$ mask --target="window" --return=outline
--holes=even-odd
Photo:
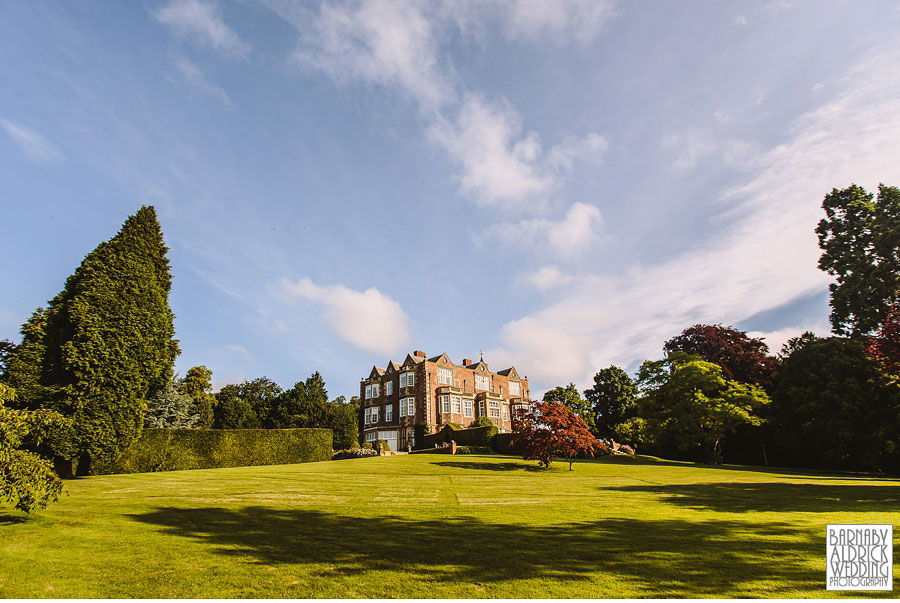
[[[374,442],[377,438],[377,432],[373,431],[372,432],[368,432],[365,436],[366,442]]]
[[[437,368],[437,380],[439,384],[450,385],[453,383],[453,373],[451,369],[441,368]]]
[[[464,417],[473,417],[473,401],[468,399],[464,401]]]
[[[393,391],[393,383],[392,381],[388,381],[385,385],[385,395],[388,396],[392,395]]]
[[[479,412],[480,416],[486,416],[485,403],[486,402],[482,401],[480,402],[479,403]]]
[[[379,420],[379,408],[377,407],[372,407],[371,410],[371,422],[376,424]]]
[[[393,404],[390,404],[385,407],[385,421],[389,421],[388,422],[392,421],[393,408]],[[504,411],[506,409],[505,405],[504,407]]]
[[[400,380],[399,387],[401,388],[405,388],[406,386],[406,373],[401,373],[400,376]]]
[[[411,397],[406,399],[407,405],[407,416],[411,417],[415,417],[415,398]]]
[[[490,417],[495,418],[500,418],[500,403],[497,401],[489,401],[490,409]]]
[[[458,414],[462,414],[461,402],[461,398],[458,396],[451,396],[451,408],[453,413]]]
[[[371,393],[372,389],[372,385],[366,385],[365,392],[365,399],[369,400],[372,396]]]
[[[502,417],[504,421],[508,421],[509,419],[509,408],[506,404],[502,405]],[[388,416],[387,420],[390,420]]]
[[[450,396],[444,395],[439,398],[441,398],[442,408],[441,413],[450,413]]]
[[[374,398],[379,397],[380,391],[380,385],[376,383],[371,385],[371,389],[372,387],[372,393],[371,397]]]
[[[489,375],[475,375],[475,388],[482,390],[490,390],[490,379]]]
[[[512,396],[516,396],[520,395],[520,383],[517,381],[509,381],[509,394]]]
[[[408,387],[412,387],[414,384],[414,373],[410,372],[406,373],[401,373],[400,378],[400,388]]]

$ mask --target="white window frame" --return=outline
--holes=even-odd
[[[385,406],[385,421],[390,423],[393,419],[393,404],[389,404]]]
[[[415,384],[415,376],[414,372],[410,372],[408,373],[407,374],[407,387],[413,387]]]
[[[406,398],[407,404],[407,417],[415,417],[415,398],[413,397]]]
[[[500,418],[500,405],[499,401],[495,401],[491,400],[493,401],[489,401],[489,416],[492,418]]]
[[[377,383],[373,383],[371,387],[372,387],[372,398],[376,398],[379,397],[380,391],[380,385]]]
[[[365,435],[365,441],[370,443],[376,441],[377,439],[377,431],[370,431],[372,432],[367,432]]]
[[[399,400],[399,404],[398,413],[398,417],[405,417],[406,415],[406,399],[404,398]]]
[[[478,390],[490,391],[490,375],[475,375],[475,389]]]
[[[463,400],[464,417],[473,417],[474,413],[474,405],[473,400],[469,399]]]
[[[461,398],[458,396],[451,396],[451,413],[456,414],[462,415],[462,411]]]
[[[371,423],[378,423],[379,413],[379,407],[375,406],[377,407],[371,407]]]
[[[372,386],[370,385],[366,385],[365,390],[365,399],[367,400],[372,398],[371,392],[372,390]]]
[[[510,396],[517,396],[521,395],[521,390],[519,381],[509,381],[509,392]]]
[[[448,385],[453,385],[453,373],[452,369],[437,367],[437,380],[439,384]]]
[[[479,412],[480,416],[485,416],[486,414],[486,405],[484,401],[483,400],[479,402]]]
[[[450,395],[441,395],[441,409],[442,414],[450,414]]]
[[[389,381],[385,383],[385,395],[388,396],[392,395],[393,391],[393,381]]]
[[[504,421],[508,421],[509,419],[509,406],[505,404],[502,405],[502,417]]]

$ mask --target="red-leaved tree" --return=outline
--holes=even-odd
[[[876,332],[867,339],[866,350],[871,359],[879,363],[886,374],[893,375],[900,375],[900,310],[892,306],[887,315]]]
[[[768,354],[768,347],[762,339],[749,337],[745,332],[718,324],[714,325],[697,324],[684,330],[681,334],[665,342],[664,349],[667,353],[679,351],[698,356],[706,361],[719,365],[726,379],[735,380],[743,383],[760,385],[767,388],[773,385],[777,368],[777,360]]]
[[[540,465],[549,467],[554,456],[562,456],[568,461],[570,472],[574,461],[580,452],[588,453],[593,458],[595,450],[608,453],[608,447],[593,436],[583,419],[569,410],[564,404],[557,402],[541,402],[533,401],[527,409],[519,410],[513,421],[513,432],[512,445],[523,448],[523,460],[538,460]]]

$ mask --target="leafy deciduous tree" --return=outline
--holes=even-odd
[[[62,484],[49,462],[33,452],[20,449],[33,430],[39,418],[32,412],[6,408],[5,404],[15,398],[15,389],[0,383],[0,499],[25,512],[45,508],[48,503],[57,501],[62,489]]]
[[[620,423],[628,418],[629,413],[636,408],[637,389],[631,377],[622,369],[616,366],[610,366],[595,374],[593,387],[584,391],[584,395],[590,405],[593,416],[593,424],[597,434],[601,437],[608,438],[613,436],[615,427]]]
[[[876,199],[862,187],[854,185],[841,190],[835,189],[824,198],[822,207],[826,215],[819,223],[816,230],[822,252],[818,267],[838,280],[829,285],[832,309],[830,319],[834,332],[841,335],[863,335],[871,333],[883,323],[892,305],[900,305],[900,255],[897,251],[900,246],[900,189],[881,184]]]
[[[866,349],[871,359],[879,363],[885,372],[894,376],[900,376],[900,313],[892,306],[889,312],[876,332],[867,339]]]
[[[586,453],[593,457],[595,450],[606,451],[606,447],[593,436],[585,422],[561,402],[540,402],[534,401],[528,408],[513,420],[513,431],[512,446],[522,446],[524,460],[538,460],[540,465],[549,467],[555,455],[563,456],[568,461],[570,472],[574,461],[579,453]]]
[[[212,427],[214,422],[214,407],[217,400],[212,392],[212,371],[205,366],[201,365],[190,368],[178,382],[178,391],[190,397],[194,403],[194,411],[198,416],[196,427],[207,428]]]
[[[553,389],[546,392],[543,397],[543,402],[558,402],[563,404],[582,419],[588,426],[594,432],[594,419],[591,404],[581,396],[573,382],[566,386],[558,386]]]
[[[745,332],[720,325],[706,325],[698,324],[686,329],[679,335],[664,343],[664,350],[668,353],[679,351],[700,357],[707,362],[718,365],[726,379],[769,387],[773,384],[777,369],[776,359],[768,355],[768,347],[762,339],[750,338]]]
[[[743,425],[758,426],[763,422],[758,413],[770,402],[767,394],[758,386],[724,379],[720,366],[685,354],[673,353],[666,360],[654,362],[648,361],[641,367],[640,375],[654,384],[646,389],[641,404],[641,415],[646,421],[647,427],[656,439],[670,439],[683,449],[700,446],[709,462],[722,463],[722,439]]]

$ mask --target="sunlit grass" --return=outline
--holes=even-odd
[[[0,511],[0,597],[341,597],[797,597],[842,595],[825,591],[824,532],[827,523],[896,523],[900,515],[900,481],[851,476],[813,475],[746,468],[717,468],[624,457],[577,463],[572,473],[563,462],[546,471],[512,457],[415,455],[291,465],[95,477],[68,482],[62,501],[33,516]],[[893,593],[846,593],[881,597]]]

